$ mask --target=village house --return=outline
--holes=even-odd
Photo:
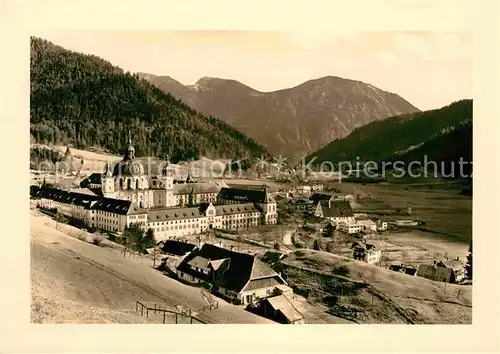
[[[356,224],[362,227],[362,231],[371,231],[376,232],[377,230],[377,224],[373,221],[368,219],[364,219],[362,220],[358,220],[357,219]]]
[[[309,200],[315,205],[322,201],[327,202],[333,201],[334,200],[334,196],[330,194],[324,193],[313,193]]]
[[[276,322],[283,324],[304,324],[304,319],[302,315],[293,305],[289,299],[289,295],[282,294],[263,299],[259,303],[259,314]]]
[[[166,240],[162,242],[161,252],[169,256],[177,257],[181,258],[186,256],[195,250],[197,246],[193,244],[176,240]]]
[[[343,232],[349,234],[354,234],[359,233],[364,230],[364,226],[357,223],[342,222],[337,223],[337,229],[341,232]]]
[[[435,262],[431,265],[427,264],[421,264],[418,268],[417,272],[417,276],[436,281],[450,283],[458,283],[462,281],[465,277],[464,264],[459,261],[459,259],[454,259],[456,260]]]
[[[450,269],[452,269],[453,273],[453,281],[454,283],[458,283],[462,282],[465,278],[466,276],[465,269],[465,265],[460,261],[458,257],[456,259],[450,260],[446,260],[438,262],[437,265],[439,267],[444,267]]]
[[[295,187],[295,189],[296,191],[305,195],[310,195],[311,193],[311,186],[305,185],[301,185],[303,186],[299,186]]]
[[[324,187],[323,184],[313,184],[311,187],[314,192],[323,191]]]
[[[262,261],[269,265],[271,267],[275,265],[281,260],[287,256],[284,253],[275,251],[266,251],[264,255],[262,257]]]
[[[304,218],[304,226],[308,228],[319,232],[324,232],[325,228],[332,227],[332,223],[330,220],[312,215],[308,215],[308,216]]]
[[[388,223],[381,220],[377,220],[377,224],[376,222],[377,227],[377,231],[386,231],[388,227]]]
[[[375,245],[364,243],[366,242],[357,241],[352,244],[351,247],[353,250],[353,259],[363,261],[370,264],[374,264],[379,262],[381,258],[381,250],[378,250]]]
[[[177,274],[178,278],[184,281],[197,284],[202,283],[210,284],[212,291],[223,296],[236,303],[246,305],[254,303],[261,299],[271,296],[275,294],[279,285],[287,284],[282,277],[263,262],[256,257],[252,255],[232,251],[209,244],[205,244],[198,250],[196,250],[186,257],[177,268]]]
[[[312,201],[306,198],[296,198],[298,199],[293,199],[288,202],[292,205],[296,212],[303,213],[307,213],[311,211]]]
[[[345,201],[331,200],[321,200],[316,204],[313,215],[319,217],[326,218],[332,221],[338,225],[339,223],[343,222],[349,224],[353,224],[355,220],[353,212],[349,202]]]
[[[406,266],[402,264],[400,265],[396,265],[394,264],[389,266],[389,270],[390,270],[402,273],[413,276],[416,274],[417,270],[415,267],[410,266]]]

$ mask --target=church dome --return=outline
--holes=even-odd
[[[144,175],[144,168],[141,163],[134,160],[128,159],[124,159],[114,166],[113,175],[115,177],[130,177]]]
[[[141,163],[135,160],[135,150],[131,142],[130,133],[129,131],[129,145],[125,154],[124,158],[119,163],[114,166],[113,173],[113,177],[130,177],[144,175],[144,168]]]

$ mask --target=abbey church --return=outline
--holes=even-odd
[[[69,216],[76,217],[83,220],[90,226],[112,232],[122,232],[133,223],[154,230],[156,240],[163,240],[173,237],[184,236],[202,233],[209,229],[241,229],[261,225],[276,224],[278,215],[275,202],[269,194],[267,188],[253,189],[229,188],[226,184],[204,183],[174,183],[174,174],[168,162],[154,174],[145,172],[142,164],[135,159],[135,151],[129,136],[129,145],[122,160],[112,168],[108,163],[105,173],[94,173],[83,181],[80,188],[70,191],[34,186],[30,188],[31,198],[35,200],[37,206],[52,209]],[[93,195],[86,194],[83,189],[89,189]]]
[[[102,194],[104,197],[131,201],[141,208],[150,209],[148,208],[167,207],[179,205],[174,197],[173,174],[169,169],[168,160],[165,167],[161,171],[161,176],[154,176],[154,184],[152,176],[145,174],[143,165],[139,162],[135,161],[135,151],[129,136],[129,145],[123,159],[111,169],[109,163],[104,174],[101,178],[101,184]]]

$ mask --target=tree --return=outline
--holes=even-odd
[[[320,244],[318,240],[314,240],[313,249],[316,250],[320,250]]]
[[[467,261],[465,266],[466,274],[467,278],[472,281],[472,266],[473,262],[472,255],[472,239],[469,244],[469,249],[467,257],[466,256]]]
[[[332,253],[333,249],[332,245],[331,243],[327,243],[326,247],[326,251],[330,253]]]
[[[155,234],[153,229],[152,228],[148,228],[144,237],[142,241],[144,242],[142,242],[144,246],[144,247],[149,248],[155,245]]]
[[[156,268],[156,260],[160,258],[159,257],[161,254],[160,248],[157,244],[155,247],[153,247],[150,254],[152,259],[153,259],[153,268]]]
[[[124,230],[123,237],[123,245],[125,246],[124,253],[124,257],[128,248],[131,251],[136,251],[144,254],[147,248],[151,248],[155,245],[154,238],[154,230],[149,229],[145,232],[139,225],[133,224]]]
[[[280,245],[277,241],[274,245],[274,249],[279,251],[280,249]]]

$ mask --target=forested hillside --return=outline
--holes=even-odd
[[[45,40],[31,37],[31,74],[30,123],[31,142],[38,143],[70,144],[77,148],[102,148],[110,152],[122,154],[127,145],[128,131],[130,130],[137,156],[151,156],[164,157],[169,153],[173,162],[204,156],[211,158],[241,158],[253,156],[268,155],[267,151],[257,143],[223,121],[212,117],[207,118],[190,108],[186,104],[163,92],[145,80],[129,73],[96,56],[72,52]]]
[[[472,100],[460,100],[440,109],[393,117],[380,121],[373,122],[355,130],[344,139],[333,141],[325,147],[307,157],[307,162],[316,157],[313,164],[316,165],[324,161],[329,161],[336,163],[343,161],[350,161],[355,163],[357,158],[361,161],[402,161],[408,163],[412,161],[423,161],[425,155],[428,161],[444,162],[448,164],[453,161],[458,162],[461,156],[466,161],[472,161]]]

